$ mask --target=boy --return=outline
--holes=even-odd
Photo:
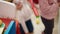
[[[24,4],[24,0],[15,0],[13,1],[16,5],[17,9],[17,16],[16,17],[20,24],[20,26],[21,34],[28,34],[33,32],[33,25],[32,25],[30,17],[32,14],[33,13],[30,8],[29,5],[28,6],[25,2]],[[26,1],[27,1],[28,0],[26,0]]]

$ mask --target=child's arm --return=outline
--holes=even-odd
[[[25,23],[25,21],[22,17],[21,22],[21,24],[25,33],[26,34],[28,34],[29,33],[27,27]]]
[[[16,11],[18,12],[16,17],[19,22],[22,26],[24,30],[25,33],[29,33],[26,25],[25,22],[23,15],[22,16],[21,11]]]

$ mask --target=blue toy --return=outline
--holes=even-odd
[[[11,21],[8,27],[4,33],[5,34],[16,34],[16,26],[14,21]]]

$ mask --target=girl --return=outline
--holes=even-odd
[[[17,9],[17,15],[16,13],[17,16],[16,17],[20,24],[19,23],[20,26],[21,34],[28,34],[33,32],[33,27],[30,17],[32,15],[33,11],[31,11],[31,9],[27,3],[24,1],[28,1],[26,0],[15,0],[13,1],[16,5]]]

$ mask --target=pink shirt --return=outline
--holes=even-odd
[[[54,16],[56,16],[58,11],[58,7],[57,0],[39,0],[39,4],[41,12],[40,11],[41,16],[47,19],[52,19],[56,17]]]

